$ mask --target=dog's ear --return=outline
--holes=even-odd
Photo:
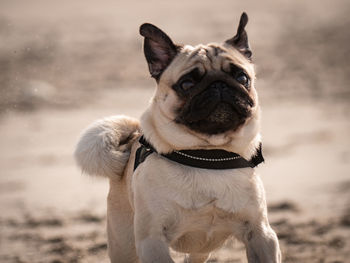
[[[140,26],[140,33],[144,38],[144,53],[149,67],[150,75],[158,81],[162,73],[171,62],[178,52],[178,48],[166,34],[161,30],[155,26],[148,23],[146,23]]]
[[[236,35],[233,38],[226,40],[225,44],[226,43],[232,46],[242,53],[244,56],[250,60],[252,55],[252,52],[249,46],[247,33],[245,30],[245,26],[246,26],[248,22],[248,17],[247,15],[244,11],[241,16],[239,24]]]

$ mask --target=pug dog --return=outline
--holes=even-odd
[[[249,263],[267,263],[282,262],[278,240],[268,221],[264,187],[254,167],[263,160],[261,153],[260,110],[255,83],[255,72],[245,27],[249,17],[242,13],[236,35],[222,43],[201,44],[196,46],[174,44],[167,34],[152,24],[143,24],[140,28],[140,33],[144,38],[144,52],[151,75],[157,83],[156,91],[148,107],[139,121],[125,116],[114,116],[97,121],[86,129],[81,136],[75,152],[76,161],[83,171],[89,174],[109,177],[110,188],[108,196],[107,215],[108,250],[111,262],[129,263],[136,262],[148,263],[155,262],[163,263],[174,262],[168,249],[186,253],[186,262],[196,263],[205,262],[212,251],[222,246],[228,238],[234,237],[244,243]]]

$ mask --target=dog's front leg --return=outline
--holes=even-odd
[[[245,232],[243,239],[244,244],[245,242],[247,257],[249,263],[281,263],[281,255],[278,241],[277,237],[275,233],[271,228],[267,221],[263,223],[256,226],[248,227]]]
[[[145,238],[145,239],[136,241],[137,252],[141,263],[174,263],[174,262],[170,256],[169,250],[167,245],[163,241],[149,237]]]
[[[148,211],[143,210],[143,211],[135,213],[135,236],[136,248],[139,259],[141,263],[174,263],[170,255],[168,245],[162,240],[161,231],[161,227],[157,222],[152,222],[151,217],[147,212]],[[160,231],[157,230],[159,225]]]

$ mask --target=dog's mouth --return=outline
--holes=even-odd
[[[177,121],[196,131],[207,134],[219,134],[231,130],[233,131],[238,129],[251,115],[251,108],[253,107],[254,103],[247,92],[237,88],[228,86],[226,83],[219,82],[215,82],[206,89],[192,98],[186,101],[179,114]]]

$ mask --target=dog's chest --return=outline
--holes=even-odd
[[[254,210],[258,194],[256,181],[253,169],[217,170],[199,169],[181,165],[167,160],[152,153],[137,169],[133,179],[133,189],[136,197],[135,202],[139,200],[147,207],[148,212],[154,220],[153,224],[161,227],[162,234],[165,239],[175,250],[185,252],[189,251],[206,252],[219,247],[229,236],[233,234],[234,230],[241,221],[237,219],[237,215],[244,210]]]
[[[214,204],[209,204],[197,209],[188,209],[178,208],[176,215],[177,219],[176,221],[168,220],[169,224],[163,227],[163,233],[165,238],[173,249],[180,252],[191,253],[189,252],[204,253],[209,252],[221,246],[229,236],[233,234],[235,228],[239,221],[234,214],[226,212],[220,209],[216,208]]]
[[[232,213],[240,210],[245,207],[256,198],[256,185],[254,172],[252,168],[219,170],[200,169],[182,165],[168,160],[155,154],[151,154],[140,166],[134,179],[140,189],[143,193],[143,199],[151,205],[158,208],[174,204],[185,209],[198,209],[210,204],[221,210]]]

